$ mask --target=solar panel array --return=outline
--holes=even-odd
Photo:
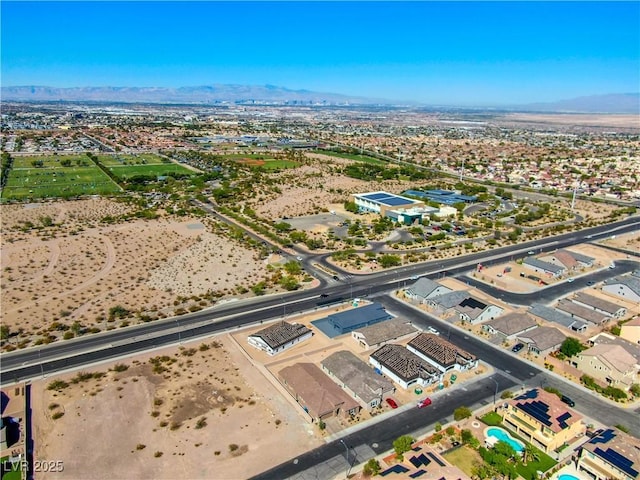
[[[528,414],[532,417],[544,424],[550,427],[552,424],[549,413],[549,406],[545,403],[541,401],[535,401],[528,403],[517,403],[518,408]]]
[[[609,463],[628,474],[633,478],[636,478],[639,472],[632,468],[633,462],[622,455],[616,451],[609,448],[605,451],[598,447],[593,452],[598,455]]]
[[[412,200],[408,199],[395,195],[383,192],[374,193],[360,196],[367,200],[374,201],[385,205],[392,206],[406,205],[406,204],[415,202]]]
[[[588,442],[592,444],[603,443],[607,443],[611,440],[616,437],[614,430],[612,429],[607,429],[603,431],[598,435],[593,437],[593,438]]]
[[[557,418],[558,423],[562,429],[566,428],[570,427],[569,426],[566,421],[572,417],[572,416],[569,412],[565,412]]]

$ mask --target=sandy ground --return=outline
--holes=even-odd
[[[77,320],[85,328],[105,328],[119,325],[122,320],[108,321],[111,307],[121,306],[133,313],[126,322],[136,322],[134,314],[155,317],[171,316],[181,310],[206,308],[214,296],[235,295],[242,286],[250,287],[268,276],[267,260],[260,260],[257,250],[250,250],[219,231],[220,225],[207,219],[163,218],[155,220],[133,220],[117,224],[99,223],[100,218],[126,213],[127,207],[123,204],[101,199],[47,204],[17,205],[1,205],[2,220],[2,292],[1,297],[3,322],[14,331],[24,329],[19,341],[49,334],[60,337],[63,331],[50,324],[57,322],[67,327]],[[43,217],[50,217],[56,225],[23,231],[25,220],[39,226]]]
[[[32,402],[36,459],[64,460],[64,472],[55,477],[62,479],[175,479],[246,478],[321,444],[322,440],[304,424],[261,374],[257,372],[229,337],[225,336],[165,349],[119,362],[130,367],[119,374],[113,371],[114,364],[102,365],[85,372],[107,372],[104,377],[74,384],[70,382],[78,373],[55,377],[69,382],[70,386],[57,392],[46,389],[53,378],[34,383]],[[52,419],[59,412],[64,414],[60,418]]]

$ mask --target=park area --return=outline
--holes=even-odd
[[[126,180],[135,177],[147,177],[155,179],[160,176],[189,176],[194,174],[193,171],[168,159],[163,158],[153,154],[147,154],[125,155],[116,154],[114,155],[98,155],[98,161],[112,174],[119,180]]]
[[[298,163],[290,160],[282,159],[278,159],[266,156],[263,154],[231,154],[223,156],[227,159],[234,161],[238,164],[256,168],[260,167],[266,170],[279,170],[298,167]]]
[[[16,157],[7,179],[7,183],[2,192],[2,200],[22,200],[46,198],[68,198],[83,195],[101,195],[115,193],[121,191],[120,187],[107,176],[92,160],[83,155],[60,156],[56,155],[49,155],[45,156],[34,156]]]

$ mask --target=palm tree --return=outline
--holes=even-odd
[[[530,461],[538,461],[540,458],[540,454],[539,450],[532,445],[528,443],[527,443],[523,451],[523,463],[526,464]]]

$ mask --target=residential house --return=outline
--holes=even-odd
[[[639,316],[625,323],[621,326],[620,337],[632,343],[640,344],[640,316]]]
[[[607,293],[637,304],[640,303],[640,278],[632,275],[630,276],[621,276],[606,280],[605,280],[601,290]]]
[[[458,314],[460,318],[463,322],[468,322],[474,324],[482,323],[482,322],[493,319],[500,315],[504,310],[502,308],[492,304],[487,304],[479,300],[472,296],[469,296],[461,301],[454,309]]]
[[[426,303],[427,299],[428,299],[451,292],[451,289],[425,277],[421,277],[410,287],[403,291],[406,297]]]
[[[577,292],[571,300],[576,303],[585,307],[590,308],[597,312],[616,318],[621,318],[625,316],[628,310],[618,304],[605,299],[582,292]]]
[[[568,329],[578,332],[584,332],[587,327],[586,323],[556,310],[541,304],[534,304],[528,310],[529,313],[545,321],[558,324]]]
[[[575,355],[571,360],[573,365],[585,374],[605,385],[611,386],[625,390],[628,390],[633,383],[638,383],[638,370],[640,367],[633,356],[625,350],[622,346],[614,344],[598,344]]]
[[[282,369],[278,373],[278,377],[281,383],[293,397],[309,415],[314,422],[334,416],[352,416],[357,414],[361,408],[358,402],[350,396],[343,390],[317,366],[311,363],[297,363]]]
[[[523,261],[523,266],[534,271],[538,273],[544,274],[551,277],[560,277],[566,272],[566,268],[563,266],[557,265],[553,263],[540,260],[534,257],[526,257]]]
[[[585,433],[586,427],[582,421],[583,416],[569,408],[558,396],[540,389],[532,389],[519,396],[509,400],[503,414],[503,423],[527,441],[547,453],[551,452],[566,443],[572,443],[573,439]]]
[[[289,323],[281,321],[267,327],[247,337],[248,343],[254,347],[264,351],[271,355],[275,355],[311,337],[313,333],[310,329],[303,325],[295,323]]]
[[[470,296],[467,291],[453,291],[429,298],[426,303],[437,312],[442,315],[442,314],[449,313],[464,300]]]
[[[322,361],[322,367],[340,386],[365,407],[370,409],[380,405],[384,397],[392,394],[395,390],[393,384],[382,376],[378,374],[364,362],[350,351],[343,350],[333,353]]]
[[[572,251],[564,249],[560,249],[553,253],[540,258],[551,263],[564,267],[569,271],[574,271],[580,268],[589,267],[593,266],[595,259],[591,257]]]
[[[601,431],[587,442],[582,445],[578,452],[577,459],[577,469],[587,474],[589,478],[596,480],[634,480],[640,478],[640,439],[634,437],[615,428],[609,428]]]
[[[407,389],[415,385],[424,386],[439,382],[442,378],[442,373],[429,363],[424,360],[401,345],[391,344],[386,344],[376,350],[369,358],[369,362],[377,369],[403,388]]]
[[[491,334],[497,335],[503,339],[501,340],[512,340],[518,335],[522,334],[537,327],[537,324],[534,319],[525,313],[512,312],[489,321],[482,326],[483,330]]]
[[[398,318],[394,318],[365,327],[351,332],[353,338],[358,344],[366,349],[375,348],[392,341],[396,341],[415,334],[417,329],[404,319]]]
[[[516,336],[520,342],[526,344],[530,352],[540,355],[545,355],[548,353],[558,350],[567,337],[567,336],[558,329],[554,327],[539,326]]]
[[[593,346],[594,345],[604,344],[613,345],[618,345],[625,349],[629,354],[633,356],[636,361],[636,363],[640,365],[640,344],[630,342],[620,337],[608,333],[600,333],[589,339],[589,344]]]
[[[428,362],[442,372],[453,370],[468,370],[476,367],[478,363],[477,358],[473,355],[434,334],[426,333],[421,333],[409,342],[407,346],[409,350]]]
[[[612,318],[596,311],[592,309],[581,305],[567,299],[561,299],[554,308],[568,315],[573,318],[589,322],[595,325],[602,325]]]

